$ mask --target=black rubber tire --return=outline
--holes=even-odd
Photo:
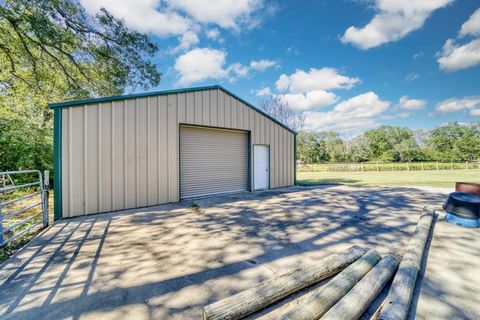
[[[461,218],[475,220],[480,218],[480,197],[472,194],[460,192],[453,192],[448,196],[447,200],[443,206],[443,209],[447,212],[451,213]]]

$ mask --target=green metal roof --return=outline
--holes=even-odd
[[[50,109],[58,109],[84,105],[123,100],[148,97],[190,92],[211,90],[216,89],[220,90],[238,100],[286,129],[291,133],[296,134],[296,132],[279,121],[264,111],[258,108],[219,85],[215,85],[211,86],[207,86],[180,89],[167,90],[144,93],[125,95],[115,96],[96,98],[82,99],[78,100],[55,103],[51,103],[48,105]]]

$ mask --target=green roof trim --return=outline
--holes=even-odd
[[[83,99],[56,103],[51,103],[48,105],[50,109],[56,109],[54,110],[76,106],[116,101],[123,100],[156,96],[172,94],[185,93],[198,91],[215,90],[215,89],[220,90],[238,100],[276,123],[295,135],[297,134],[296,132],[259,108],[256,107],[223,87],[219,85],[215,85],[211,86],[208,86],[178,89],[158,91],[146,93],[133,94],[107,97]]]

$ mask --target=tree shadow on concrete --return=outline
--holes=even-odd
[[[445,220],[443,211],[439,210],[435,224],[435,230],[430,235],[424,255],[421,268],[413,296],[412,303],[408,319],[415,319],[417,314],[421,314],[423,318],[460,319],[480,319],[480,297],[478,293],[480,289],[480,277],[478,277],[478,267],[480,260],[478,253],[478,248],[480,244],[480,238],[478,234],[478,229],[469,229],[450,224]]]
[[[0,316],[4,318],[39,319],[78,318],[83,315],[146,318],[201,318],[202,306],[251,287],[262,281],[312,262],[323,256],[356,245],[376,249],[383,254],[391,252],[400,253],[414,229],[419,214],[424,204],[441,204],[442,194],[420,193],[411,188],[324,187],[294,188],[194,200],[203,211],[195,212],[190,208],[191,202],[71,219],[60,222],[0,267],[0,279],[4,279],[0,289]],[[288,299],[276,306],[282,310],[291,306]]]

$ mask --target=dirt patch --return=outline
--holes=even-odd
[[[197,203],[193,202],[190,206],[190,209],[191,207],[193,213],[198,214],[203,214],[205,213],[205,209],[201,208]]]

